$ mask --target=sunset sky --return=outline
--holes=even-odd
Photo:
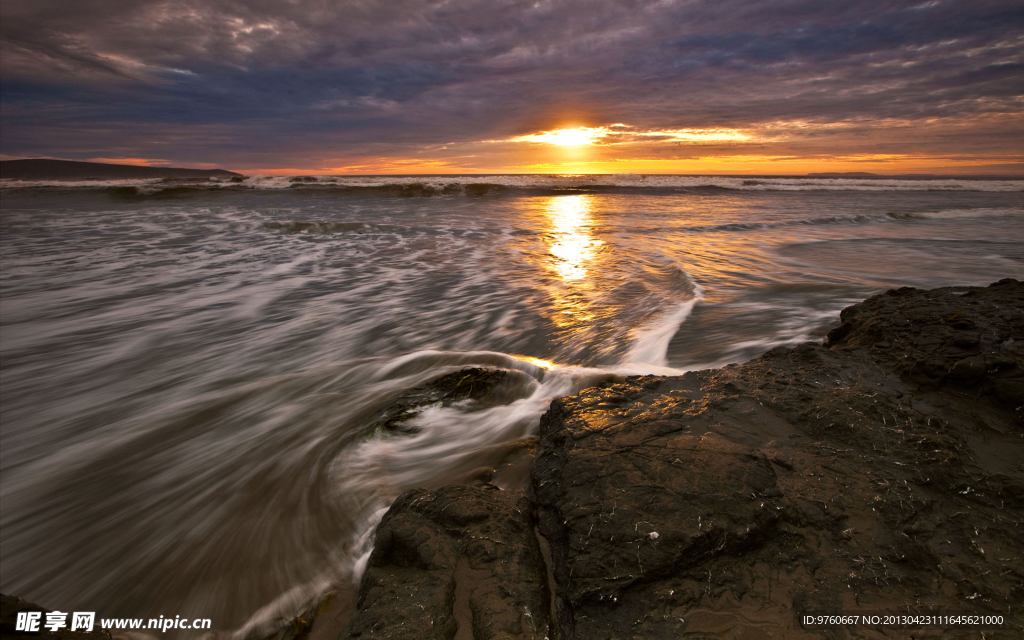
[[[623,2],[466,0],[292,1],[3,0],[0,24],[0,154],[6,159],[33,157],[231,169],[251,173],[717,173],[782,174],[830,171],[897,173],[1024,174],[1024,5],[1018,0],[863,1],[843,3],[803,0],[755,3],[748,0]]]

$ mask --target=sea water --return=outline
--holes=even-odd
[[[0,588],[46,606],[114,616],[211,618],[218,629],[254,628],[336,584],[357,579],[370,547],[373,525],[402,491],[464,480],[482,467],[499,467],[507,451],[526,442],[552,399],[617,375],[668,374],[744,361],[775,347],[821,339],[844,307],[895,286],[985,285],[1005,277],[1024,278],[1024,180],[634,176],[254,177],[238,182],[161,181],[0,184],[0,428]],[[432,379],[473,365],[514,371],[499,403],[429,407],[412,421],[413,433],[389,434],[369,429],[374,415],[396,397]]]

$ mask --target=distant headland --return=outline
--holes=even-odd
[[[179,178],[222,178],[243,177],[242,174],[220,169],[207,170],[165,167],[156,167],[45,159],[25,159],[0,161],[0,178],[14,180],[97,180]]]

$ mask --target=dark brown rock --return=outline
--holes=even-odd
[[[916,383],[924,389],[968,393],[978,402],[1013,411],[1024,421],[1024,368],[1018,365],[1024,358],[1024,330],[1021,326],[1020,315],[1024,305],[1024,284],[1007,278],[987,287],[953,287],[923,291],[905,288],[888,292],[846,309],[841,314],[843,325],[829,333],[827,345],[834,350],[865,350],[876,363],[898,374],[902,380]],[[890,343],[891,348],[879,349],[878,342]]]
[[[557,633],[566,638],[780,637],[884,637],[886,630],[867,627],[812,633],[795,618],[803,612],[961,612],[1002,614],[1007,624],[985,629],[986,637],[1021,637],[1024,619],[1017,611],[1024,597],[1024,431],[1018,394],[1024,335],[1024,285],[1004,280],[992,287],[893,291],[843,311],[841,327],[830,334],[828,345],[777,349],[748,364],[670,378],[637,377],[558,400],[541,420],[540,448],[531,473],[542,533],[550,542],[557,597]],[[915,637],[978,637],[979,630],[936,626],[914,630]]]
[[[546,570],[534,529],[531,504],[522,492],[450,485],[435,492],[415,489],[399,498],[384,517],[375,534],[375,545],[359,590],[356,613],[340,638],[456,638],[545,638],[549,632],[549,596]]]

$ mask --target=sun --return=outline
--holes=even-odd
[[[602,133],[589,130],[581,127],[574,129],[562,129],[546,132],[546,142],[557,145],[566,146],[571,146],[590,145],[594,143],[595,139],[599,137]]]
[[[561,146],[580,146],[591,145],[608,134],[607,127],[577,127],[552,130],[511,138],[512,142],[530,142],[551,144]]]

